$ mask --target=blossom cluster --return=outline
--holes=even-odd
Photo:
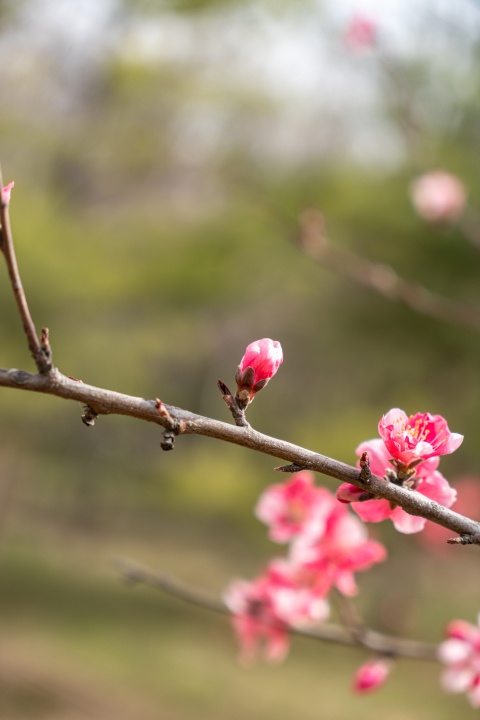
[[[370,463],[370,469],[376,475],[413,489],[446,507],[451,507],[456,499],[456,492],[438,470],[440,456],[451,453],[457,449],[463,440],[463,436],[449,431],[446,420],[441,416],[428,413],[418,413],[409,417],[401,409],[393,408],[380,421],[378,427],[380,438],[366,441],[360,444],[355,453],[360,456],[367,452]],[[353,485],[344,482],[337,490],[337,498],[344,503],[353,503],[353,508],[364,521],[379,522],[387,518],[391,518],[397,531],[408,534],[416,533],[422,530],[427,522],[424,518],[410,515],[401,508],[384,499],[378,499]]]
[[[354,596],[358,591],[354,573],[367,569],[386,558],[386,551],[382,543],[369,539],[365,527],[328,489],[315,486],[313,474],[303,470],[286,482],[269,486],[261,496],[256,507],[256,516],[269,527],[269,536],[275,543],[289,543],[288,556],[271,560],[262,576],[252,581],[237,580],[232,583],[225,594],[225,602],[233,614],[233,622],[241,650],[241,659],[247,662],[254,660],[261,645],[267,660],[283,660],[289,649],[289,627],[303,627],[325,621],[329,615],[328,596],[333,587],[346,596]]]

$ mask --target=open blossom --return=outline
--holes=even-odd
[[[329,491],[324,488],[314,487],[314,474],[309,471],[303,471],[295,474],[289,481],[268,486],[260,497],[255,510],[256,516],[262,521],[269,526],[269,538],[276,542],[283,543],[302,533],[316,540],[324,533],[328,517],[335,504],[335,500]]]
[[[385,560],[387,556],[385,547],[377,541],[368,539],[368,534],[364,525],[350,513],[345,505],[337,503],[329,516],[324,534],[318,542],[312,544],[308,537],[300,536],[292,543],[291,560],[305,572],[310,574],[312,586],[319,596],[326,596],[334,586],[345,596],[352,596],[358,593],[354,572],[368,570],[373,564]]]
[[[376,40],[377,30],[376,24],[369,18],[363,15],[356,14],[352,18],[345,33],[344,38],[346,44],[353,49],[362,49],[374,46]]]
[[[442,686],[448,692],[456,693],[465,692],[473,708],[480,708],[480,615],[476,626],[461,620],[455,620],[447,625],[445,633],[447,638],[439,647],[438,656],[440,661],[447,665],[447,669],[442,674]]]
[[[346,482],[337,489],[337,498],[342,502],[352,502],[353,510],[366,522],[379,522],[387,518],[391,518],[396,529],[400,532],[407,534],[419,532],[423,529],[426,523],[426,519],[408,514],[399,506],[392,509],[388,500],[382,499],[374,499],[363,502],[358,502],[359,496],[364,492]],[[415,490],[445,507],[451,507],[456,499],[456,491],[437,469],[439,461],[439,457],[432,457],[416,466],[415,483]],[[373,439],[360,443],[355,452],[360,456],[366,451],[370,461],[370,468],[373,474],[383,477],[388,469],[392,467],[389,461],[391,456],[381,439]]]
[[[260,649],[263,649],[263,653],[266,660],[274,662],[281,662],[288,654],[290,643],[289,635],[285,624],[276,611],[273,599],[272,584],[269,577],[265,575],[251,582],[243,580],[237,580],[231,583],[224,596],[225,603],[232,613],[232,622],[240,647],[240,660],[247,664],[255,660]]]
[[[409,417],[401,409],[393,408],[380,421],[378,427],[379,432],[391,457],[397,459],[407,466],[413,461],[426,459],[452,453],[459,447],[463,440],[463,436],[459,434],[450,432],[446,420],[441,416],[428,413],[418,413]]]
[[[386,681],[392,669],[392,663],[388,659],[382,658],[370,660],[359,667],[354,676],[352,684],[352,691],[357,694],[365,694],[379,689]]]
[[[2,192],[2,198],[4,202],[8,204],[10,203],[12,187],[13,189],[15,182],[10,182],[7,186],[3,187]]]
[[[324,596],[318,594],[315,590],[314,577],[300,566],[285,558],[278,558],[269,563],[267,570],[273,607],[277,616],[291,626],[304,627],[312,624],[326,621],[330,613],[330,607]]]
[[[464,185],[456,176],[443,171],[435,171],[419,177],[411,186],[411,198],[416,211],[424,219],[430,222],[454,222],[463,211],[467,200],[467,193]]]

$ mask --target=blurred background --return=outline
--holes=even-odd
[[[441,460],[440,471],[462,489],[463,511],[479,515],[480,324],[469,327],[422,315],[315,263],[299,247],[297,217],[308,206],[322,211],[330,241],[464,306],[480,305],[476,209],[480,207],[480,3],[473,0],[357,0],[0,0],[0,153],[5,183],[15,180],[10,213],[20,267],[36,327],[49,326],[55,363],[64,374],[120,392],[153,398],[231,423],[215,382],[230,383],[248,342],[267,336],[283,343],[284,362],[277,376],[249,409],[249,421],[258,429],[352,464],[357,443],[377,435],[377,420],[392,407],[442,414],[465,441],[457,453]],[[233,577],[254,578],[270,556],[281,554],[251,512],[261,489],[277,480],[276,460],[200,437],[179,437],[173,453],[161,453],[159,428],[127,418],[101,417],[92,429],[81,424],[82,407],[53,398],[1,389],[0,400],[0,710],[2,718],[224,720],[383,718],[406,720],[474,717],[465,697],[442,694],[438,666],[401,660],[385,689],[369,698],[354,699],[348,691],[353,670],[368,657],[363,651],[296,640],[284,665],[240,668],[229,622],[141,587],[125,587],[112,563],[127,557],[220,595]],[[358,604],[369,624],[377,630],[439,642],[444,624],[456,616],[473,622],[480,607],[478,547],[445,548],[429,536],[402,536],[388,522],[368,527],[388,548],[390,561],[361,576]],[[416,177],[438,168],[456,175],[468,190],[468,221],[427,222],[413,207],[409,193]],[[4,266],[0,266],[0,365],[33,370]],[[338,483],[319,476],[318,481],[334,490]]]

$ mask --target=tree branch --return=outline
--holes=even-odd
[[[466,327],[476,332],[480,332],[480,310],[473,306],[454,301],[431,292],[418,283],[410,282],[402,278],[388,265],[374,263],[344,248],[340,248],[329,241],[326,234],[323,215],[318,210],[308,209],[303,212],[300,218],[300,243],[304,252],[322,265],[342,276],[374,291],[389,299],[406,305],[419,313],[441,321]]]
[[[398,638],[382,634],[367,628],[353,633],[346,628],[336,624],[325,623],[318,628],[307,630],[289,626],[288,631],[298,636],[316,640],[333,642],[349,645],[358,645],[378,653],[383,653],[393,656],[402,656],[417,659],[432,661],[437,661],[437,645],[408,639]],[[228,607],[218,598],[208,593],[186,585],[171,577],[163,574],[154,573],[130,562],[120,561],[117,565],[123,578],[130,584],[141,583],[196,606],[226,615],[232,614]]]
[[[410,514],[423,517],[447,528],[460,535],[469,536],[472,544],[480,545],[480,524],[438,504],[420,493],[394,484],[372,474],[366,481],[360,470],[331,458],[285,441],[265,435],[249,427],[239,427],[192,413],[174,406],[164,405],[168,413],[178,421],[179,434],[196,434],[235,444],[275,457],[302,468],[312,470],[354,485],[400,506]],[[88,385],[63,375],[55,368],[47,375],[34,375],[21,370],[0,368],[0,386],[43,393],[83,403],[89,407],[98,415],[125,415],[157,424],[169,430],[170,422],[158,411],[157,401],[126,395]]]
[[[38,337],[28,306],[19,271],[15,253],[9,215],[9,206],[4,200],[1,190],[3,186],[3,181],[0,167],[0,249],[4,255],[12,288],[27,339],[29,348],[40,373],[48,373],[52,366],[49,355],[42,346]]]

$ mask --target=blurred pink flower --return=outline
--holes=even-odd
[[[352,691],[357,694],[365,694],[379,689],[386,681],[392,669],[392,662],[384,658],[378,658],[366,662],[358,668],[354,676],[352,684]]]
[[[303,471],[296,474],[288,481],[267,487],[260,497],[255,510],[256,516],[270,528],[269,537],[275,542],[284,543],[301,533],[308,535],[314,540],[318,539],[325,530],[327,518],[334,506],[335,501],[330,492],[324,488],[314,487],[314,474],[309,471]]]
[[[358,515],[366,522],[380,522],[387,518],[391,518],[396,529],[400,532],[407,534],[417,533],[423,530],[427,521],[421,517],[409,515],[399,505],[392,510],[389,501],[382,499],[374,499],[363,502],[351,500],[353,508]],[[452,488],[442,474],[436,470],[439,462],[439,457],[433,457],[416,466],[415,489],[420,493],[446,507],[451,507],[456,499],[456,490]],[[360,457],[365,451],[369,454],[371,472],[380,477],[384,476],[387,469],[391,469],[390,455],[381,439],[374,439],[361,443],[355,451]],[[337,497],[342,502],[348,502],[349,493],[358,498],[358,494],[353,492],[351,488],[358,490],[355,486],[345,483],[337,488]]]
[[[452,621],[446,628],[446,640],[439,646],[438,659],[449,667],[442,673],[442,686],[448,692],[456,693],[465,692],[473,708],[480,708],[480,619],[476,626],[461,620]]]
[[[2,197],[4,202],[8,204],[10,203],[12,187],[13,188],[15,183],[14,181],[5,186],[2,190]]]
[[[372,47],[375,45],[377,33],[377,24],[369,18],[359,14],[355,14],[351,19],[344,36],[344,40],[346,45],[353,49],[363,49]]]
[[[393,408],[380,421],[378,427],[379,432],[391,457],[401,461],[404,465],[408,465],[412,462],[421,459],[425,460],[430,458],[452,453],[459,447],[463,440],[463,436],[455,433],[451,433],[445,419],[441,416],[428,413],[418,413],[409,417],[400,408]]]
[[[325,597],[334,585],[343,594],[349,596],[357,595],[358,590],[353,573],[369,569],[373,564],[385,560],[387,556],[385,546],[374,540],[369,540],[366,528],[358,519],[351,515],[345,505],[337,503],[330,514],[324,534],[318,542],[312,544],[308,537],[300,536],[293,542],[291,552],[291,561],[304,571],[310,573],[315,592],[320,596]]]
[[[290,626],[305,626],[314,623],[323,622],[329,618],[330,608],[326,599],[315,591],[315,576],[287,559],[279,558],[272,561],[268,567],[267,572],[270,584],[270,590],[275,613]]]
[[[280,342],[272,340],[268,338],[264,338],[248,345],[239,366],[240,373],[243,373],[249,367],[253,368],[254,372],[253,386],[255,386],[258,382],[271,379],[276,373],[283,360],[283,355]]]
[[[424,175],[415,180],[411,188],[411,199],[417,213],[424,219],[430,222],[454,222],[464,210],[467,199],[467,193],[465,187],[459,179],[453,175],[443,171],[435,171]]]
[[[465,515],[474,520],[480,520],[480,478],[475,476],[465,476],[454,481],[454,488],[457,493],[457,497],[455,507],[455,511],[461,514]],[[423,532],[417,537],[421,544],[431,552],[438,555],[445,556],[458,557],[457,547],[446,544],[447,540],[452,537],[452,531],[433,522],[427,521]]]
[[[266,660],[274,662],[281,662],[289,652],[290,640],[286,625],[276,611],[272,593],[273,587],[269,576],[264,575],[251,582],[240,580],[233,581],[228,588],[224,595],[224,600],[227,606],[233,614],[232,621],[240,647],[240,660],[246,664],[252,663],[261,649]]]

